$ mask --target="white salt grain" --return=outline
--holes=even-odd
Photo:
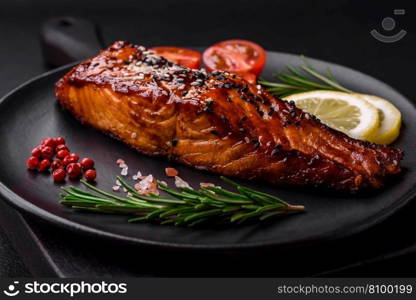
[[[132,178],[134,180],[138,180],[141,176],[142,178],[142,173],[139,171],[138,170],[137,174],[133,175]]]
[[[127,176],[128,172],[128,167],[124,167],[121,171],[120,175],[121,174],[123,176]]]
[[[175,186],[179,188],[184,187],[186,187],[192,189],[192,188],[188,183],[178,176],[175,176]]]

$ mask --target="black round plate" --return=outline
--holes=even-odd
[[[403,115],[404,124],[401,135],[395,145],[403,149],[406,155],[403,161],[405,172],[391,181],[381,190],[353,195],[319,189],[279,187],[254,183],[247,183],[251,186],[277,195],[294,204],[304,204],[308,210],[304,213],[285,217],[260,224],[249,224],[241,226],[220,227],[184,228],[151,224],[127,224],[127,217],[77,212],[59,204],[59,185],[54,184],[50,175],[26,171],[25,162],[31,150],[45,136],[64,136],[72,150],[83,156],[93,157],[96,161],[98,176],[98,187],[110,190],[115,182],[115,176],[121,171],[115,163],[117,158],[124,158],[129,166],[130,176],[139,169],[144,174],[151,174],[172,184],[172,180],[164,176],[164,167],[175,166],[183,178],[196,187],[202,182],[212,182],[225,186],[215,175],[140,154],[121,143],[97,131],[83,126],[67,113],[61,110],[54,97],[54,84],[70,67],[64,67],[40,76],[24,84],[7,95],[0,101],[0,134],[2,145],[0,160],[0,191],[3,197],[19,209],[55,224],[80,232],[122,241],[173,248],[214,249],[248,248],[270,246],[286,246],[309,242],[314,242],[343,237],[356,233],[383,220],[404,205],[415,195],[416,177],[414,173],[416,142],[411,133],[416,131],[416,110],[412,103],[389,86],[369,76],[342,66],[311,59],[311,63],[320,71],[329,67],[340,83],[355,91],[377,95],[390,100],[399,108]],[[269,52],[267,66],[263,73],[264,78],[270,78],[272,73],[283,68],[288,64],[300,64],[299,56],[274,52]]]

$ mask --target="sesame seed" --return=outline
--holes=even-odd
[[[228,122],[228,118],[224,115],[221,115],[220,117],[222,121],[227,122]]]

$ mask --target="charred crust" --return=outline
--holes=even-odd
[[[189,107],[198,112],[202,111],[211,114],[206,116],[221,133],[229,138],[241,141],[247,139],[247,149],[254,147],[255,155],[265,154],[261,158],[269,162],[282,164],[294,174],[282,174],[273,179],[264,178],[278,184],[280,177],[282,183],[327,185],[336,188],[344,188],[352,191],[367,186],[379,187],[387,176],[400,172],[400,161],[403,157],[403,152],[398,149],[355,140],[326,126],[317,118],[296,108],[294,102],[288,102],[275,99],[262,89],[254,93],[254,86],[249,85],[239,77],[221,71],[209,73],[181,68],[161,58],[156,57],[143,47],[120,41],[115,43],[99,55],[82,63],[69,72],[65,77],[56,83],[57,97],[66,85],[81,86],[85,84],[91,84],[98,88],[104,86],[122,94],[131,93],[147,99],[164,103],[170,101],[178,107]],[[285,145],[285,150],[278,143],[272,148],[277,138],[272,138],[265,128],[280,124],[284,127],[294,124],[289,129],[281,129],[283,135],[294,130],[300,126],[311,126],[341,143],[353,151],[365,151],[377,163],[378,170],[369,175],[360,174],[345,164],[341,165],[323,156],[315,156],[291,149],[284,136],[277,139]],[[318,172],[322,166],[328,166],[335,173],[334,177],[344,178],[345,184],[319,175],[315,181],[312,172]],[[153,68],[154,73],[142,75],[137,69],[141,70],[140,63]],[[73,111],[70,103],[60,99],[61,105],[69,111]],[[213,90],[213,100],[207,100],[204,92]],[[178,139],[164,142],[173,147],[178,146]],[[244,111],[240,110],[233,111],[234,106],[244,105]],[[81,116],[74,114],[76,118],[87,124]],[[302,166],[295,170],[293,163],[298,163]],[[210,130],[211,134],[218,135],[218,130]],[[164,156],[171,155],[164,150],[160,150]],[[135,79],[122,75],[126,72]],[[271,121],[275,123],[255,123]],[[147,152],[134,147],[142,153]],[[169,75],[163,74],[167,69]],[[238,101],[239,97],[246,103]],[[242,174],[241,178],[250,175]],[[146,153],[152,156],[156,153]],[[210,166],[203,167],[212,170]],[[218,93],[215,89],[222,89]],[[180,161],[180,157],[173,158]],[[257,177],[253,173],[250,177]],[[105,133],[113,135],[110,131]],[[219,103],[214,105],[214,100]]]

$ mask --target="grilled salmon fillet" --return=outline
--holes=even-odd
[[[259,86],[252,85],[235,75],[218,71],[208,73],[204,70],[192,70],[173,64],[143,47],[120,41],[113,44],[95,57],[87,60],[75,67],[56,83],[56,96],[61,105],[82,122],[115,137],[144,154],[162,156],[199,169],[207,170],[224,175],[269,182],[273,184],[327,186],[332,188],[353,191],[368,187],[378,189],[389,176],[401,172],[400,163],[404,153],[394,148],[356,140],[326,126],[313,116],[295,107],[294,103],[275,98]]]

